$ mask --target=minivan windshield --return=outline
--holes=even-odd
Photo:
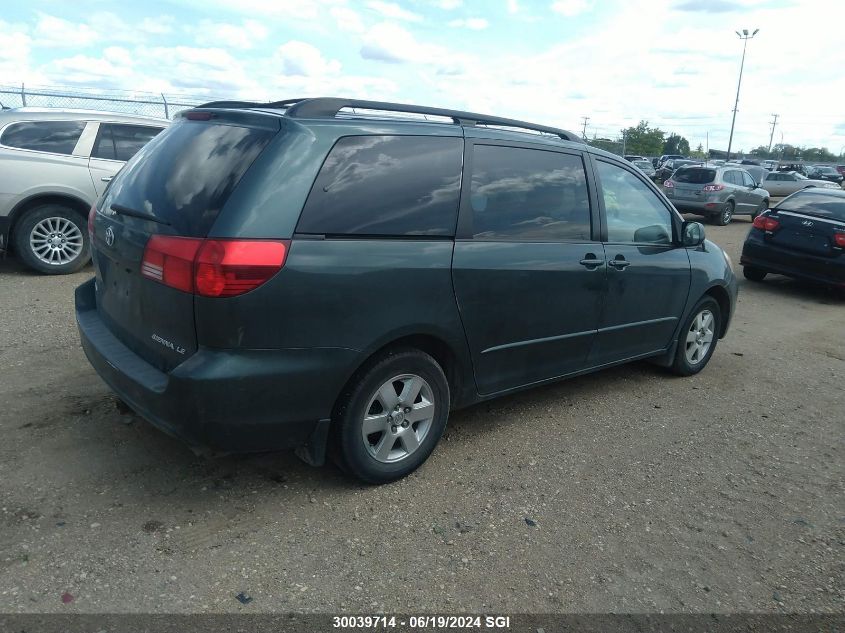
[[[687,167],[676,172],[673,176],[673,180],[678,183],[701,184],[711,183],[715,179],[716,171],[713,169],[699,168],[693,167]]]
[[[234,125],[182,120],[175,123],[159,134],[130,160],[114,179],[103,201],[101,211],[107,213],[111,205],[118,205],[142,217],[147,217],[161,223],[170,225],[182,236],[205,237],[234,189],[244,174],[276,132],[266,129]]]

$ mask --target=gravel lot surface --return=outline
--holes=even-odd
[[[742,280],[737,315],[707,369],[697,377],[678,379],[647,363],[629,365],[484,404],[454,414],[441,444],[424,467],[404,481],[377,488],[350,483],[334,467],[312,469],[289,453],[208,460],[195,454],[136,417],[119,413],[114,397],[89,366],[79,346],[72,308],[73,288],[91,275],[91,269],[66,277],[37,277],[11,259],[0,263],[0,435],[0,612],[265,612],[274,611],[673,612],[841,612],[845,606],[845,460],[842,453],[845,436],[845,297],[775,276],[758,285]],[[736,264],[749,221],[742,217],[727,227],[707,226],[708,236],[726,248]]]

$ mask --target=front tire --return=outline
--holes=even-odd
[[[707,365],[716,347],[721,325],[721,312],[718,303],[711,297],[705,296],[696,305],[679,333],[675,358],[670,370],[678,376],[690,376],[698,373]]]
[[[343,470],[367,483],[380,484],[391,482],[406,476],[418,468],[430,455],[444,431],[449,414],[450,392],[443,370],[431,356],[417,349],[405,348],[389,351],[353,377],[341,397],[334,418],[335,459]]]
[[[743,266],[743,274],[745,278],[751,281],[760,282],[764,280],[768,273],[764,270],[749,266]]]
[[[16,224],[14,235],[15,251],[24,263],[34,270],[44,274],[68,274],[80,270],[90,259],[89,238],[85,218],[73,209],[59,204],[46,204],[34,208],[25,213]]]

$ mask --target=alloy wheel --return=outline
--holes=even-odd
[[[387,381],[373,394],[366,409],[361,427],[362,439],[369,455],[381,463],[393,463],[403,460],[418,450],[431,428],[435,413],[434,397],[431,386],[426,380],[416,374],[402,374]]]
[[[686,343],[685,356],[688,363],[692,366],[698,365],[706,356],[711,347],[714,336],[714,327],[715,321],[713,313],[708,309],[703,309],[693,320],[686,336]]]
[[[50,265],[63,265],[71,262],[80,256],[83,250],[83,236],[78,226],[69,219],[61,217],[49,217],[40,221],[35,225],[30,233],[29,242],[32,253],[41,261]]]

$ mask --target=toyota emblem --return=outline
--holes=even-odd
[[[106,243],[110,248],[114,244],[115,238],[115,234],[112,227],[107,227],[105,234],[105,239]]]

